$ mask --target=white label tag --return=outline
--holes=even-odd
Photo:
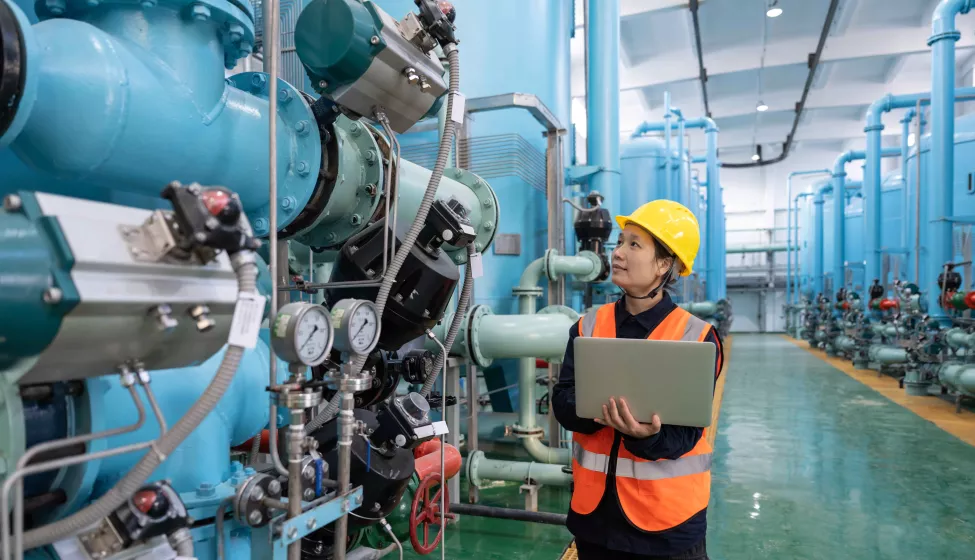
[[[250,292],[244,292],[239,294],[232,320],[228,341],[230,345],[238,346],[249,349],[255,349],[264,313],[266,298],[261,295]]]
[[[466,108],[466,98],[462,93],[457,93],[454,97],[450,116],[451,120],[458,125],[463,125]]]
[[[483,276],[483,264],[482,257],[481,253],[477,252],[470,256],[469,262],[469,266],[471,267],[472,278],[479,278]]]
[[[434,435],[441,435],[448,434],[449,430],[447,425],[445,421],[437,421],[432,424],[434,431]]]

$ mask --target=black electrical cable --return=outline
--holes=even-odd
[[[707,72],[704,65],[702,43],[699,18],[699,0],[690,0],[689,6],[692,16],[698,63],[699,74],[702,90],[702,95],[706,116],[711,119],[711,114],[707,89]]]
[[[456,514],[529,522],[565,526],[567,515],[543,512],[534,512],[523,510],[480,505],[456,503],[449,506],[449,511]]]
[[[813,84],[823,51],[839,5],[839,0],[831,0],[824,24],[822,28],[816,51],[810,55],[808,64],[809,70],[800,101],[796,105],[794,120],[790,131],[786,138],[781,154],[773,159],[744,163],[722,163],[721,166],[725,168],[747,168],[758,167],[775,164],[784,161],[790,154],[796,133],[805,108],[806,103]],[[692,6],[698,2],[691,0]],[[697,28],[695,32],[699,34]]]

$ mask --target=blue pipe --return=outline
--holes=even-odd
[[[621,214],[620,201],[619,106],[619,64],[606,62],[619,60],[620,25],[620,0],[606,0],[587,3],[588,76],[587,85],[588,104],[587,111],[587,150],[589,165],[599,168],[590,181],[590,188],[603,194],[607,208],[613,216]]]
[[[665,126],[665,197],[670,200],[678,200],[674,195],[671,176],[672,168],[672,158],[671,145],[672,127],[671,120],[672,116],[671,109],[671,99],[669,91],[665,91],[664,96],[665,114],[664,112]]]
[[[708,158],[707,165],[707,194],[708,202],[706,214],[706,227],[709,253],[707,257],[708,268],[706,272],[706,296],[709,301],[718,301],[725,297],[725,281],[724,270],[726,258],[723,250],[724,242],[724,212],[717,156],[717,136],[718,128],[710,118],[706,118],[706,137]],[[695,121],[688,121],[688,127]]]
[[[910,220],[908,219],[910,199],[910,182],[908,179],[908,160],[910,149],[909,143],[910,129],[913,119],[916,115],[916,109],[912,107],[908,109],[901,121],[902,126],[901,147],[901,174],[903,182],[902,201],[903,215],[901,231],[901,247],[905,247],[908,252],[905,262],[909,262],[910,258],[910,253],[913,248],[908,246]],[[920,138],[914,140],[917,146],[919,144]]]
[[[689,191],[686,172],[687,168],[686,155],[684,149],[685,121],[682,115],[675,111],[678,115],[678,139],[677,143],[678,161],[679,166],[678,173],[678,191],[676,200],[686,205],[691,202],[691,197]]]
[[[833,289],[838,291],[844,282],[845,256],[845,206],[846,200],[845,191],[846,187],[845,180],[846,175],[845,168],[846,164],[852,161],[865,159],[866,153],[862,151],[856,151],[850,150],[839,155],[834,162],[833,175],[834,231],[836,236],[834,242],[834,253],[833,272],[834,284]],[[881,151],[881,157],[896,157],[901,153],[899,148],[886,148]],[[869,252],[871,229],[867,227],[867,244]],[[879,189],[877,194],[872,196],[879,199]],[[868,205],[870,196],[868,192]],[[877,242],[879,246],[879,237]]]
[[[882,183],[880,155],[882,141],[881,134],[884,128],[882,120],[883,114],[896,109],[915,107],[919,101],[926,104],[930,100],[931,94],[923,92],[906,95],[888,95],[872,103],[867,113],[865,130],[866,136],[866,158],[864,174],[865,213],[866,221],[865,276],[864,280],[869,283],[871,279],[879,279],[881,270],[882,205],[881,188]],[[905,116],[902,143],[899,154],[902,158],[902,170],[906,182],[906,157],[907,149],[906,142],[911,119]],[[975,87],[954,89],[953,95],[964,96],[975,96]],[[915,113],[913,108],[907,115],[911,116]],[[908,245],[905,237],[903,246]]]
[[[0,147],[7,146],[27,166],[4,174],[0,187],[67,191],[62,194],[104,200],[106,189],[157,198],[162,188],[172,180],[226,186],[237,192],[258,235],[268,216],[268,119],[272,114],[278,119],[279,225],[285,228],[299,213],[313,193],[321,163],[321,146],[311,109],[296,89],[281,80],[278,108],[268,107],[266,75],[256,73],[229,85],[224,70],[251,51],[254,39],[253,17],[246,2],[238,4],[209,0],[195,4],[192,12],[179,0],[96,8],[99,2],[71,2],[70,18],[54,18],[42,2],[37,6],[42,22],[22,29],[30,63],[26,89],[33,97],[17,109],[17,124],[0,137]]]
[[[825,202],[825,194],[833,191],[833,184],[828,182],[820,186],[817,190],[814,197],[815,211],[814,221],[815,219],[814,234],[815,241],[814,252],[814,291],[818,294],[823,294],[825,289],[824,273],[824,217],[823,206]]]
[[[787,304],[793,303],[793,291],[795,294],[795,303],[798,304],[798,284],[796,290],[792,290],[793,273],[792,262],[793,247],[795,251],[797,265],[796,269],[798,270],[798,259],[799,255],[798,250],[799,237],[798,232],[798,197],[796,197],[796,210],[794,215],[791,204],[787,209],[787,267],[786,300]],[[794,177],[806,175],[830,174],[830,169],[819,169],[815,170],[797,171],[789,173],[787,180],[787,204],[793,200],[792,191],[792,182]],[[793,226],[793,215],[795,218],[795,226]],[[793,235],[796,239],[793,243]]]
[[[691,159],[691,163],[693,164],[706,163],[708,157],[704,156],[695,156]]]
[[[975,4],[975,0],[942,0],[935,9],[932,19],[932,34],[928,41],[933,51],[931,102],[932,125],[931,164],[929,169],[927,227],[928,232],[927,243],[930,253],[928,278],[936,279],[944,264],[951,261],[953,257],[952,223],[943,219],[953,215],[954,133],[955,71],[955,44],[962,36],[955,26],[955,15],[968,13]],[[945,312],[938,303],[940,291],[929,286],[925,288],[927,308],[932,318],[945,323],[948,318]],[[918,197],[922,193],[918,188]]]

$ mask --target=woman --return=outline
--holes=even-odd
[[[677,307],[667,292],[680,276],[690,275],[700,242],[699,222],[687,208],[673,201],[659,200],[645,204],[629,216],[616,216],[621,231],[612,256],[612,280],[625,294],[619,301],[591,310],[577,325],[573,326],[552,404],[557,420],[573,435],[573,497],[566,525],[575,536],[580,559],[655,559],[706,560],[706,510],[710,489],[710,447],[701,428],[662,424],[655,414],[650,424],[635,422],[624,399],[612,399],[603,406],[602,418],[580,419],[575,413],[574,340],[578,335],[637,339],[709,341],[717,346],[716,379],[723,359],[721,342],[712,326]]]

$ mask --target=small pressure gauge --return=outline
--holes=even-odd
[[[325,361],[332,349],[334,334],[330,314],[324,306],[304,302],[294,302],[286,305],[278,310],[271,334],[273,348],[276,354],[283,360],[293,364],[303,364],[307,366],[316,366]]]
[[[343,352],[361,355],[367,355],[375,348],[379,341],[380,329],[378,311],[373,303],[365,300],[343,299],[335,304],[332,308],[332,319],[336,334],[335,347]]]

